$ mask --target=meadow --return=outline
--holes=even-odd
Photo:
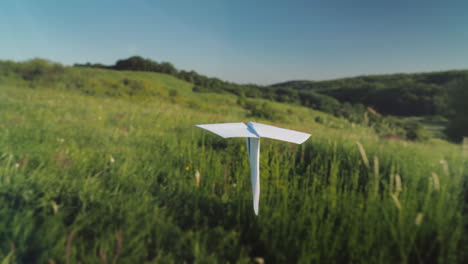
[[[0,259],[5,263],[468,263],[467,172],[460,146],[436,138],[423,143],[386,139],[376,134],[373,129],[303,107],[257,99],[253,103],[260,105],[267,103],[278,119],[255,116],[238,102],[239,98],[233,94],[193,93],[191,84],[164,74],[80,68],[67,68],[62,72],[40,79],[26,79],[14,74],[3,74],[0,80]],[[223,139],[195,127],[196,123],[247,122],[249,120],[311,133],[312,137],[303,146],[262,139],[260,168],[261,190],[259,216],[253,214],[249,167],[244,139]]]

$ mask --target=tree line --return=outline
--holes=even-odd
[[[113,65],[93,64],[89,63],[83,64],[75,64],[76,67],[84,67],[101,68],[117,70],[142,71],[163,73],[168,74],[185,81],[194,84],[193,92],[202,92],[231,93],[241,97],[252,98],[262,98],[280,102],[300,104],[309,107],[325,112],[337,115],[343,110],[340,101],[328,95],[318,93],[314,91],[297,91],[288,87],[284,88],[278,88],[271,86],[263,86],[252,84],[238,84],[221,80],[220,79],[206,76],[193,71],[178,70],[170,62],[157,62],[153,60],[143,58],[139,56],[134,56],[129,58],[119,60]],[[363,109],[363,107],[358,107],[355,109]]]

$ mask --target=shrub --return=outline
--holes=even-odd
[[[174,97],[178,96],[178,91],[173,89],[169,90],[169,95],[170,97]]]
[[[420,141],[420,142],[429,140],[431,136],[430,135],[429,131],[426,130],[421,124],[417,123],[414,123],[410,124],[405,127],[406,133],[406,138],[409,140],[416,141]]]
[[[16,67],[15,72],[21,76],[24,80],[31,81],[35,80],[41,77],[49,76],[53,74],[60,73],[64,71],[64,67],[60,64],[51,62],[47,60],[37,58],[29,61],[17,64]]]
[[[283,120],[283,114],[272,106],[272,105],[266,102],[262,103],[258,103],[254,102],[250,101],[252,102],[247,102],[245,107],[250,110],[250,116],[260,118],[272,120]]]
[[[314,121],[319,124],[323,124],[324,123],[324,119],[320,116],[318,116],[314,118]]]
[[[302,105],[328,113],[336,115],[339,111],[341,107],[341,105],[339,101],[329,96],[320,94],[314,92],[306,91],[301,91],[299,95],[300,97],[301,103]]]

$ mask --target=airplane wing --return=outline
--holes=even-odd
[[[218,135],[224,138],[241,137],[249,137],[258,138],[258,136],[250,130],[249,129],[244,123],[220,123],[216,124],[209,124],[195,125],[198,127],[205,129]]]
[[[269,125],[261,124],[259,123],[249,122],[247,126],[252,130],[255,131],[258,136],[263,137],[275,139],[289,142],[299,144],[301,144],[307,140],[310,136],[310,134],[305,133],[287,129],[285,129]]]

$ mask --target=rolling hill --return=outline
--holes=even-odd
[[[268,86],[248,85],[241,85],[224,81],[217,78],[210,78],[192,71],[177,70],[172,64],[165,62],[159,63],[152,60],[136,56],[117,61],[115,65],[89,64],[75,65],[81,67],[90,67],[120,70],[144,71],[165,73],[194,84],[194,90],[201,92],[226,92],[249,97],[260,97],[281,102],[294,103],[328,112],[337,115],[343,103],[368,105],[384,115],[412,116],[451,116],[454,110],[450,106],[448,99],[448,86],[455,81],[467,79],[468,75],[468,70],[421,73],[414,73],[362,76],[325,81],[289,81]]]
[[[240,97],[241,102],[245,98],[261,98],[273,101],[304,106],[313,109],[317,110],[363,125],[369,125],[368,114],[373,114],[372,122],[377,123],[375,131],[385,134],[394,134],[403,138],[421,140],[427,138],[426,133],[446,140],[446,131],[450,119],[456,119],[456,110],[450,100],[450,94],[453,86],[468,82],[468,71],[452,71],[425,73],[378,75],[361,76],[327,81],[291,81],[268,86],[262,86],[249,84],[243,85],[223,81],[217,78],[210,78],[192,71],[177,70],[171,63],[165,62],[159,63],[152,60],[135,56],[127,59],[118,60],[115,65],[93,64],[89,63],[75,66],[89,68],[101,68],[121,71],[125,70],[155,72],[165,73],[193,84],[192,91],[200,93],[217,93],[224,94],[229,93]],[[453,141],[460,141],[459,125],[452,125],[447,133]],[[384,118],[375,118],[376,114],[383,114]]]

